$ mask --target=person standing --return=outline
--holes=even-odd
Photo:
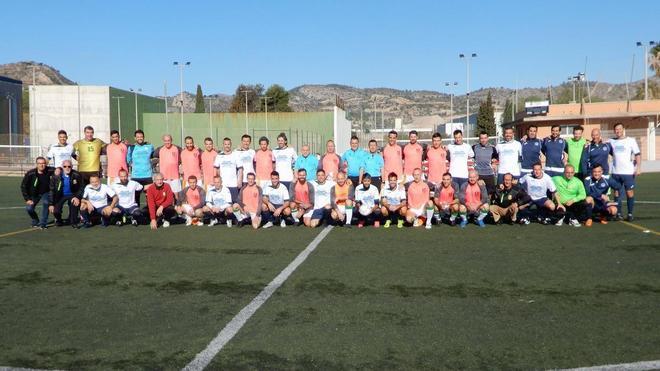
[[[99,139],[94,137],[94,129],[91,125],[84,128],[84,138],[77,141],[73,144],[73,148],[78,165],[77,171],[82,175],[84,185],[89,184],[91,176],[101,176],[101,165],[100,158],[105,142]]]

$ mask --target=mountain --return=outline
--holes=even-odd
[[[34,78],[34,82],[38,85],[73,85],[74,82],[65,77],[56,69],[46,64],[29,61],[21,61],[21,62],[5,64],[0,64],[0,76],[6,76],[17,80],[21,80],[24,84],[29,85],[33,84],[33,76]],[[33,73],[33,67],[34,65],[34,76]]]

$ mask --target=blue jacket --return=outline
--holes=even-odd
[[[318,158],[314,154],[310,154],[306,157],[302,156],[298,156],[295,162],[294,167],[296,171],[302,168],[306,170],[306,180],[316,180],[316,172],[318,168]]]
[[[347,162],[347,175],[352,177],[356,177],[360,175],[360,169],[364,169],[365,165],[365,160],[368,153],[364,150],[360,148],[354,151],[350,149],[344,152],[342,156],[342,162]]]
[[[146,142],[141,145],[135,144],[129,146],[127,154],[127,163],[131,168],[131,178],[151,178],[153,173],[151,160],[154,154],[154,148],[152,144]]]

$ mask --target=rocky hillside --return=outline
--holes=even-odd
[[[65,77],[56,69],[46,64],[29,61],[23,61],[21,62],[5,64],[0,64],[0,75],[12,78],[17,80],[21,80],[24,84],[29,85],[33,84],[33,76],[34,78],[34,82],[38,85],[73,85],[74,82]],[[33,73],[33,67],[34,65],[34,76]]]

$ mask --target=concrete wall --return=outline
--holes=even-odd
[[[144,129],[144,119],[143,115],[146,113],[165,113],[165,105],[164,100],[128,91],[110,87],[110,128],[119,131],[123,138],[133,138],[134,132],[137,128]],[[121,120],[119,120],[119,114],[121,114]],[[121,121],[121,128],[119,124]]]
[[[107,141],[109,140],[110,122],[110,109],[109,86],[77,86],[30,86],[30,110],[32,119],[30,123],[30,144],[44,147],[57,142],[57,131],[66,130],[69,135],[70,143],[80,139],[82,135],[82,129],[89,124],[95,128],[95,136]]]
[[[350,140],[351,134],[352,122],[347,119],[345,111],[338,107],[334,107],[333,127],[334,131],[334,137],[336,149],[336,152],[341,154],[342,153],[350,148]],[[321,152],[325,152],[324,150]]]

